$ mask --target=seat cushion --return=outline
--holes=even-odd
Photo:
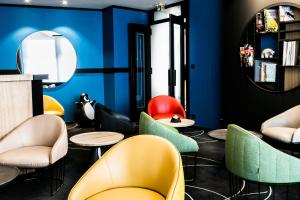
[[[54,115],[59,116],[63,116],[64,114],[65,113],[58,111],[54,110],[50,111],[51,110],[47,111],[44,111],[44,114]]]
[[[22,168],[40,168],[49,166],[50,161],[49,159],[50,157],[51,147],[41,146],[33,146],[29,147],[24,147],[16,149],[11,150],[0,154],[0,165],[5,165],[14,166]]]
[[[291,143],[293,138],[293,135],[296,130],[295,128],[279,127],[268,127],[270,128],[265,128],[261,130],[262,134],[273,139],[286,143]]]
[[[162,195],[158,193],[147,189],[132,187],[127,187],[123,188],[118,188],[107,190],[105,191],[92,196],[93,197],[88,198],[88,200],[165,200],[165,199]]]
[[[183,116],[179,114],[169,113],[164,113],[162,114],[157,114],[153,115],[153,119],[157,120],[158,119],[164,119],[171,118],[175,115],[176,115],[180,118],[185,118]]]

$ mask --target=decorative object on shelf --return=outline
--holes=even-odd
[[[240,47],[240,52],[241,66],[250,67],[252,67],[254,63],[254,47],[253,49],[252,45],[246,44],[242,47]]]
[[[269,62],[265,62],[258,60],[256,60],[255,63],[255,78],[254,76],[255,82],[276,82],[276,63]]]
[[[266,32],[278,32],[279,27],[278,22],[278,13],[277,9],[266,9],[264,10],[265,24],[265,28]]]
[[[76,116],[76,120],[81,127],[85,127],[91,125],[94,120],[95,112],[93,105],[97,102],[94,100],[90,100],[88,94],[86,93],[82,93],[80,96],[80,102],[75,102],[75,103],[77,106]]]
[[[175,115],[171,118],[170,122],[171,120],[171,123],[180,123],[181,121],[180,117],[179,117],[176,115]]]
[[[264,21],[263,13],[261,12],[260,12],[256,14],[256,31],[260,33],[263,32],[265,32],[265,28]]]
[[[283,54],[282,65],[285,66],[292,66],[296,65],[298,60],[299,42],[297,41],[284,41],[283,44]]]
[[[292,10],[291,6],[279,6],[279,16],[280,22],[286,22],[295,20],[295,15],[293,9]]]
[[[275,51],[274,50],[270,48],[267,48],[263,50],[261,54],[261,58],[273,58],[275,54]]]

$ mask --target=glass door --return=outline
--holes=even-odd
[[[173,92],[172,87],[170,84],[170,66],[171,68],[170,59],[170,22],[166,22],[157,24],[151,26],[151,66],[152,70],[151,81],[151,95],[152,97],[160,95],[169,95]]]
[[[150,98],[150,87],[151,81],[149,77],[151,73],[150,62],[150,32],[148,26],[141,25],[137,24],[129,24],[129,54],[130,76],[130,107],[131,119],[137,122],[141,111],[146,111],[147,105]]]
[[[174,96],[179,102],[183,102],[184,97],[182,76],[184,63],[183,54],[184,56],[183,47],[183,37],[182,18],[172,15],[170,15],[169,19],[163,20],[160,22],[156,23],[151,26],[151,66],[152,70],[151,81],[151,96],[165,95]]]

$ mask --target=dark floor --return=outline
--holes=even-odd
[[[186,200],[198,200],[202,199],[207,200],[231,199],[229,193],[229,175],[224,166],[224,142],[212,139],[207,136],[207,133],[197,128],[192,128],[185,130],[186,134],[197,140],[200,148],[198,153],[197,176],[196,182],[186,181]],[[66,170],[65,183],[61,189],[53,196],[50,196],[50,192],[49,183],[45,180],[39,180],[37,179],[24,181],[21,176],[4,187],[0,188],[0,200],[44,200],[48,199],[55,200],[61,200],[66,199],[70,190],[83,173],[87,170],[89,166],[90,150],[76,146],[70,143],[69,148],[70,148],[66,160]],[[296,199],[298,188],[289,187],[290,195],[286,197],[286,187],[281,188],[277,186],[276,191],[276,199]],[[243,196],[249,199],[257,199],[258,195],[256,186],[250,185],[250,187],[243,187],[243,182],[241,182],[239,188],[246,188],[251,195]],[[82,129],[73,125],[68,125],[68,132],[69,136],[84,132],[88,132],[93,129]],[[192,159],[188,156],[189,165],[185,168],[186,178],[190,176],[193,170]],[[261,199],[266,199],[271,190],[266,186],[261,186]],[[183,160],[185,160],[185,156],[183,156]],[[273,199],[272,195],[269,199]]]

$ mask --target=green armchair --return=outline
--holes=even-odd
[[[143,134],[156,135],[164,138],[168,140],[172,143],[173,143],[180,153],[183,153],[198,152],[199,148],[197,142],[193,139],[184,135],[180,134],[177,129],[163,124],[156,121],[151,117],[145,113],[143,111],[140,116],[139,127],[139,134]]]
[[[156,121],[151,117],[144,112],[142,112],[140,116],[139,127],[139,134],[143,134],[154,135],[162,137],[168,140],[177,148],[179,152],[185,154],[189,153],[193,153],[194,155],[194,171],[193,180],[195,180],[196,176],[197,162],[197,158],[196,156],[199,149],[198,143],[193,139],[184,135],[180,134],[177,129],[174,128],[161,123]]]
[[[245,180],[271,185],[276,184],[281,184],[300,183],[300,159],[297,158],[284,153],[274,148],[257,137],[250,132],[236,125],[229,125],[228,128],[227,139],[225,145],[225,155],[226,167],[232,174]]]

